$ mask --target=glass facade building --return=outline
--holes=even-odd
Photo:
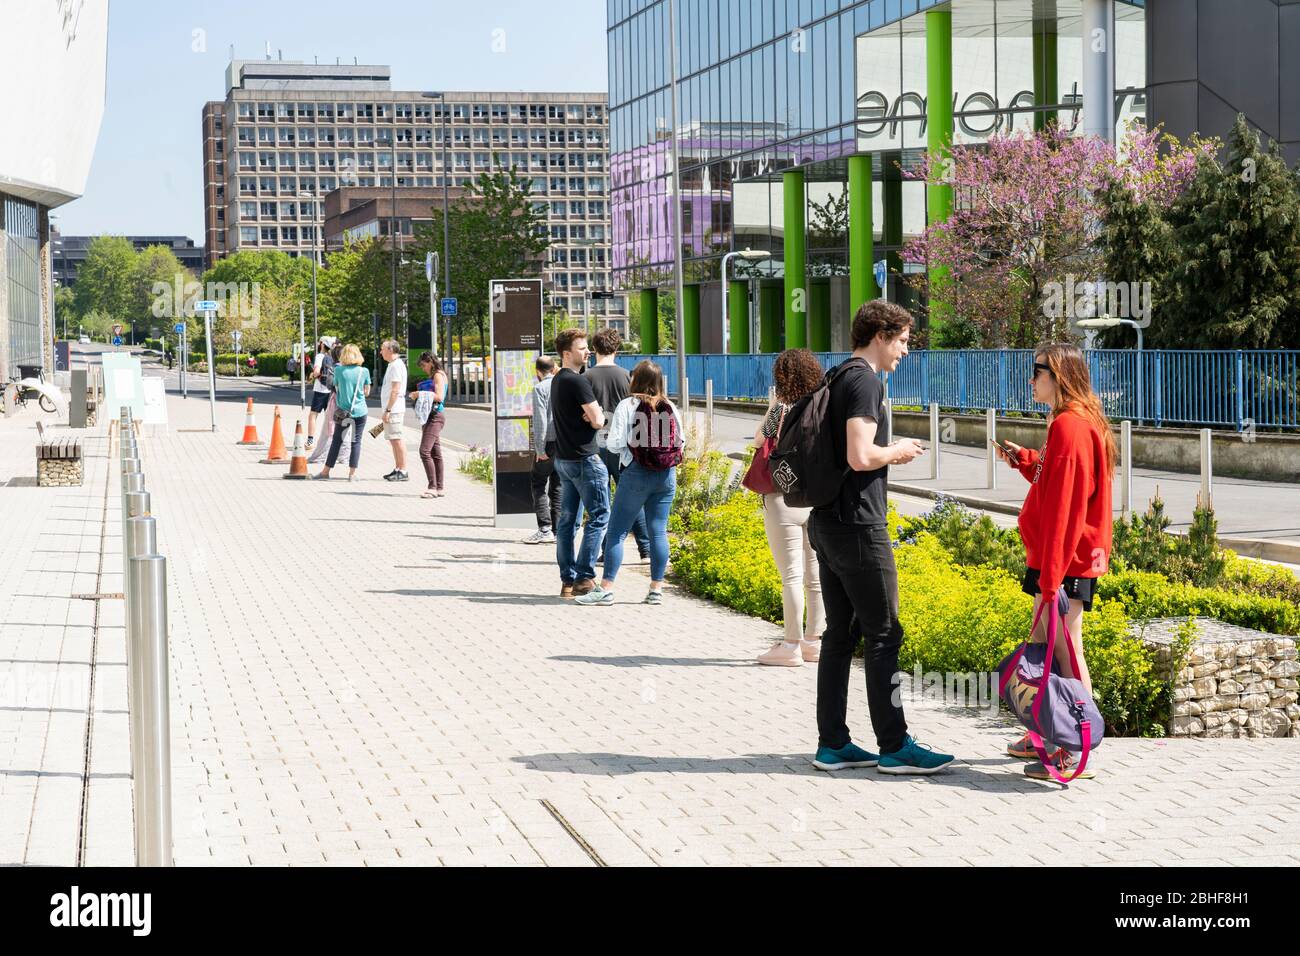
[[[0,236],[4,254],[5,301],[8,315],[7,367],[15,371],[21,366],[43,366],[42,330],[42,281],[40,227],[40,211],[37,204],[0,194]]]
[[[901,248],[952,202],[905,175],[936,142],[977,143],[995,132],[1026,129],[1054,120],[1067,130],[1082,132],[1087,0],[677,0],[678,148],[681,166],[682,250],[687,291],[682,318],[687,340],[707,351],[721,351],[721,310],[698,312],[696,302],[717,302],[722,254],[748,248],[770,252],[770,259],[736,263],[727,279],[749,278],[732,286],[730,350],[763,352],[790,345],[838,348],[847,322],[831,321],[877,293],[871,266],[880,259],[889,263],[886,296],[907,303],[911,288],[901,281]],[[608,0],[613,264],[616,287],[643,291],[643,315],[658,288],[673,285],[672,138],[668,0]],[[1142,3],[1113,2],[1114,128],[1146,116],[1146,15]],[[936,82],[947,95],[932,101],[929,88]],[[803,291],[803,303],[796,303],[791,285]]]

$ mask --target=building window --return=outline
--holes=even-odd
[[[432,106],[429,104],[416,104],[414,107],[414,118],[418,120],[427,120],[432,118]]]
[[[237,106],[237,114],[240,120],[251,120],[254,116],[254,104],[250,102],[239,102]]]
[[[315,113],[314,104],[310,103],[297,103],[297,110],[298,118],[307,121],[314,121]]]
[[[396,119],[409,120],[413,117],[413,104],[396,104],[395,109]]]
[[[358,120],[369,121],[373,121],[375,114],[375,109],[373,104],[357,104],[356,110]]]
[[[335,114],[334,105],[331,103],[319,103],[317,106],[317,116],[320,121],[333,121]]]
[[[276,227],[261,227],[260,232],[260,239],[263,244],[276,244],[276,238],[277,234]]]
[[[381,103],[376,106],[376,115],[378,119],[391,121],[394,114],[394,108],[393,104],[385,103]]]
[[[258,236],[258,231],[257,227],[251,226],[241,226],[239,230],[239,236],[241,244],[252,244],[256,243]]]
[[[355,105],[350,103],[340,103],[337,107],[337,116],[339,120],[353,120],[356,114]]]
[[[259,102],[257,105],[257,118],[260,120],[271,120],[274,116],[274,111],[272,103]]]
[[[275,113],[277,119],[291,119],[295,118],[294,104],[285,102],[277,102]]]

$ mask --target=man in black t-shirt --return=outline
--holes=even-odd
[[[817,710],[819,740],[814,765],[823,770],[876,766],[884,774],[930,774],[946,768],[954,759],[916,743],[908,734],[901,701],[895,701],[896,676],[903,631],[898,614],[897,573],[887,523],[888,465],[909,463],[925,451],[918,441],[909,438],[890,445],[889,420],[881,374],[894,371],[907,352],[912,317],[900,306],[877,299],[860,307],[851,330],[852,357],[830,386],[827,420],[838,468],[847,472],[837,498],[811,512],[809,536],[817,557],[827,620],[819,659]],[[870,753],[852,743],[846,721],[848,688],[852,657],[859,632],[864,639],[868,706],[880,754]]]
[[[608,423],[619,403],[629,396],[630,374],[614,362],[622,339],[616,329],[606,327],[596,332],[592,339],[592,345],[596,354],[596,364],[587,370],[586,375],[591,384],[594,394],[601,405]],[[637,544],[640,556],[643,560],[648,557],[650,543],[643,511],[636,516],[631,532]],[[599,453],[616,485],[622,471],[620,455],[606,450],[604,443],[606,428],[598,440],[600,445]],[[605,562],[602,551],[601,563]]]
[[[556,454],[555,467],[561,482],[561,503],[557,528],[557,558],[562,582],[561,597],[566,599],[590,592],[595,586],[595,565],[599,556],[609,515],[609,474],[598,453],[597,434],[605,425],[604,412],[584,372],[589,353],[585,332],[579,329],[566,329],[557,336],[555,345],[562,367],[551,383],[551,415],[555,430]],[[574,552],[580,508],[587,512],[588,519],[584,529],[581,548]]]

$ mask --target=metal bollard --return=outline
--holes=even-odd
[[[134,657],[141,669],[141,706],[137,709],[142,727],[142,771],[137,784],[137,791],[143,799],[137,799],[136,842],[137,866],[172,866],[172,827],[168,648],[166,574],[166,559],[156,554],[130,559],[131,588],[134,599],[131,634]]]
[[[1200,430],[1200,498],[1201,506],[1207,508],[1212,507],[1213,482],[1213,474],[1212,433],[1211,429],[1205,428]]]
[[[997,470],[998,460],[992,442],[996,441],[996,410],[991,408],[986,411],[986,433],[988,441],[986,447],[987,489],[997,489]]]
[[[133,455],[130,457],[123,457],[121,460],[121,472],[123,475],[134,472],[139,472],[141,469],[141,463],[139,458]]]
[[[683,407],[681,411],[684,417],[689,414],[690,404],[690,394],[689,379],[683,376],[682,381],[682,391]],[[682,419],[685,421],[685,417]]]
[[[134,634],[134,613],[138,599],[133,591],[130,572],[132,559],[156,553],[156,522],[149,514],[149,495],[145,492],[135,492],[128,496],[129,517],[124,521],[123,556],[124,587],[127,632],[126,637],[129,731],[133,788],[136,808],[142,807],[145,796],[141,791],[145,745],[143,734],[143,724],[137,717],[143,705],[143,673],[140,660],[137,656]]]
[[[1122,464],[1121,487],[1121,511],[1123,516],[1128,516],[1132,509],[1132,486],[1133,472],[1132,449],[1132,422],[1124,419],[1121,423],[1121,452]]]
[[[931,450],[930,479],[935,480],[939,479],[941,471],[940,466],[941,433],[940,428],[939,405],[935,403],[931,403],[929,411],[930,415],[930,432]]]
[[[707,379],[705,383],[706,418],[709,435],[712,436],[714,429],[714,406],[713,383],[712,379]]]

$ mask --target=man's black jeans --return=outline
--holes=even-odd
[[[553,531],[557,528],[560,503],[560,479],[555,470],[556,443],[552,441],[545,444],[547,460],[535,459],[531,472],[531,490],[539,531]]]
[[[896,678],[903,631],[898,615],[897,571],[887,528],[846,525],[815,512],[809,523],[810,540],[817,555],[827,622],[818,663],[817,715],[820,746],[840,749],[851,740],[846,720],[848,691],[852,657],[859,633],[864,639],[868,706],[878,749],[882,754],[896,751],[902,746],[907,730]]]

